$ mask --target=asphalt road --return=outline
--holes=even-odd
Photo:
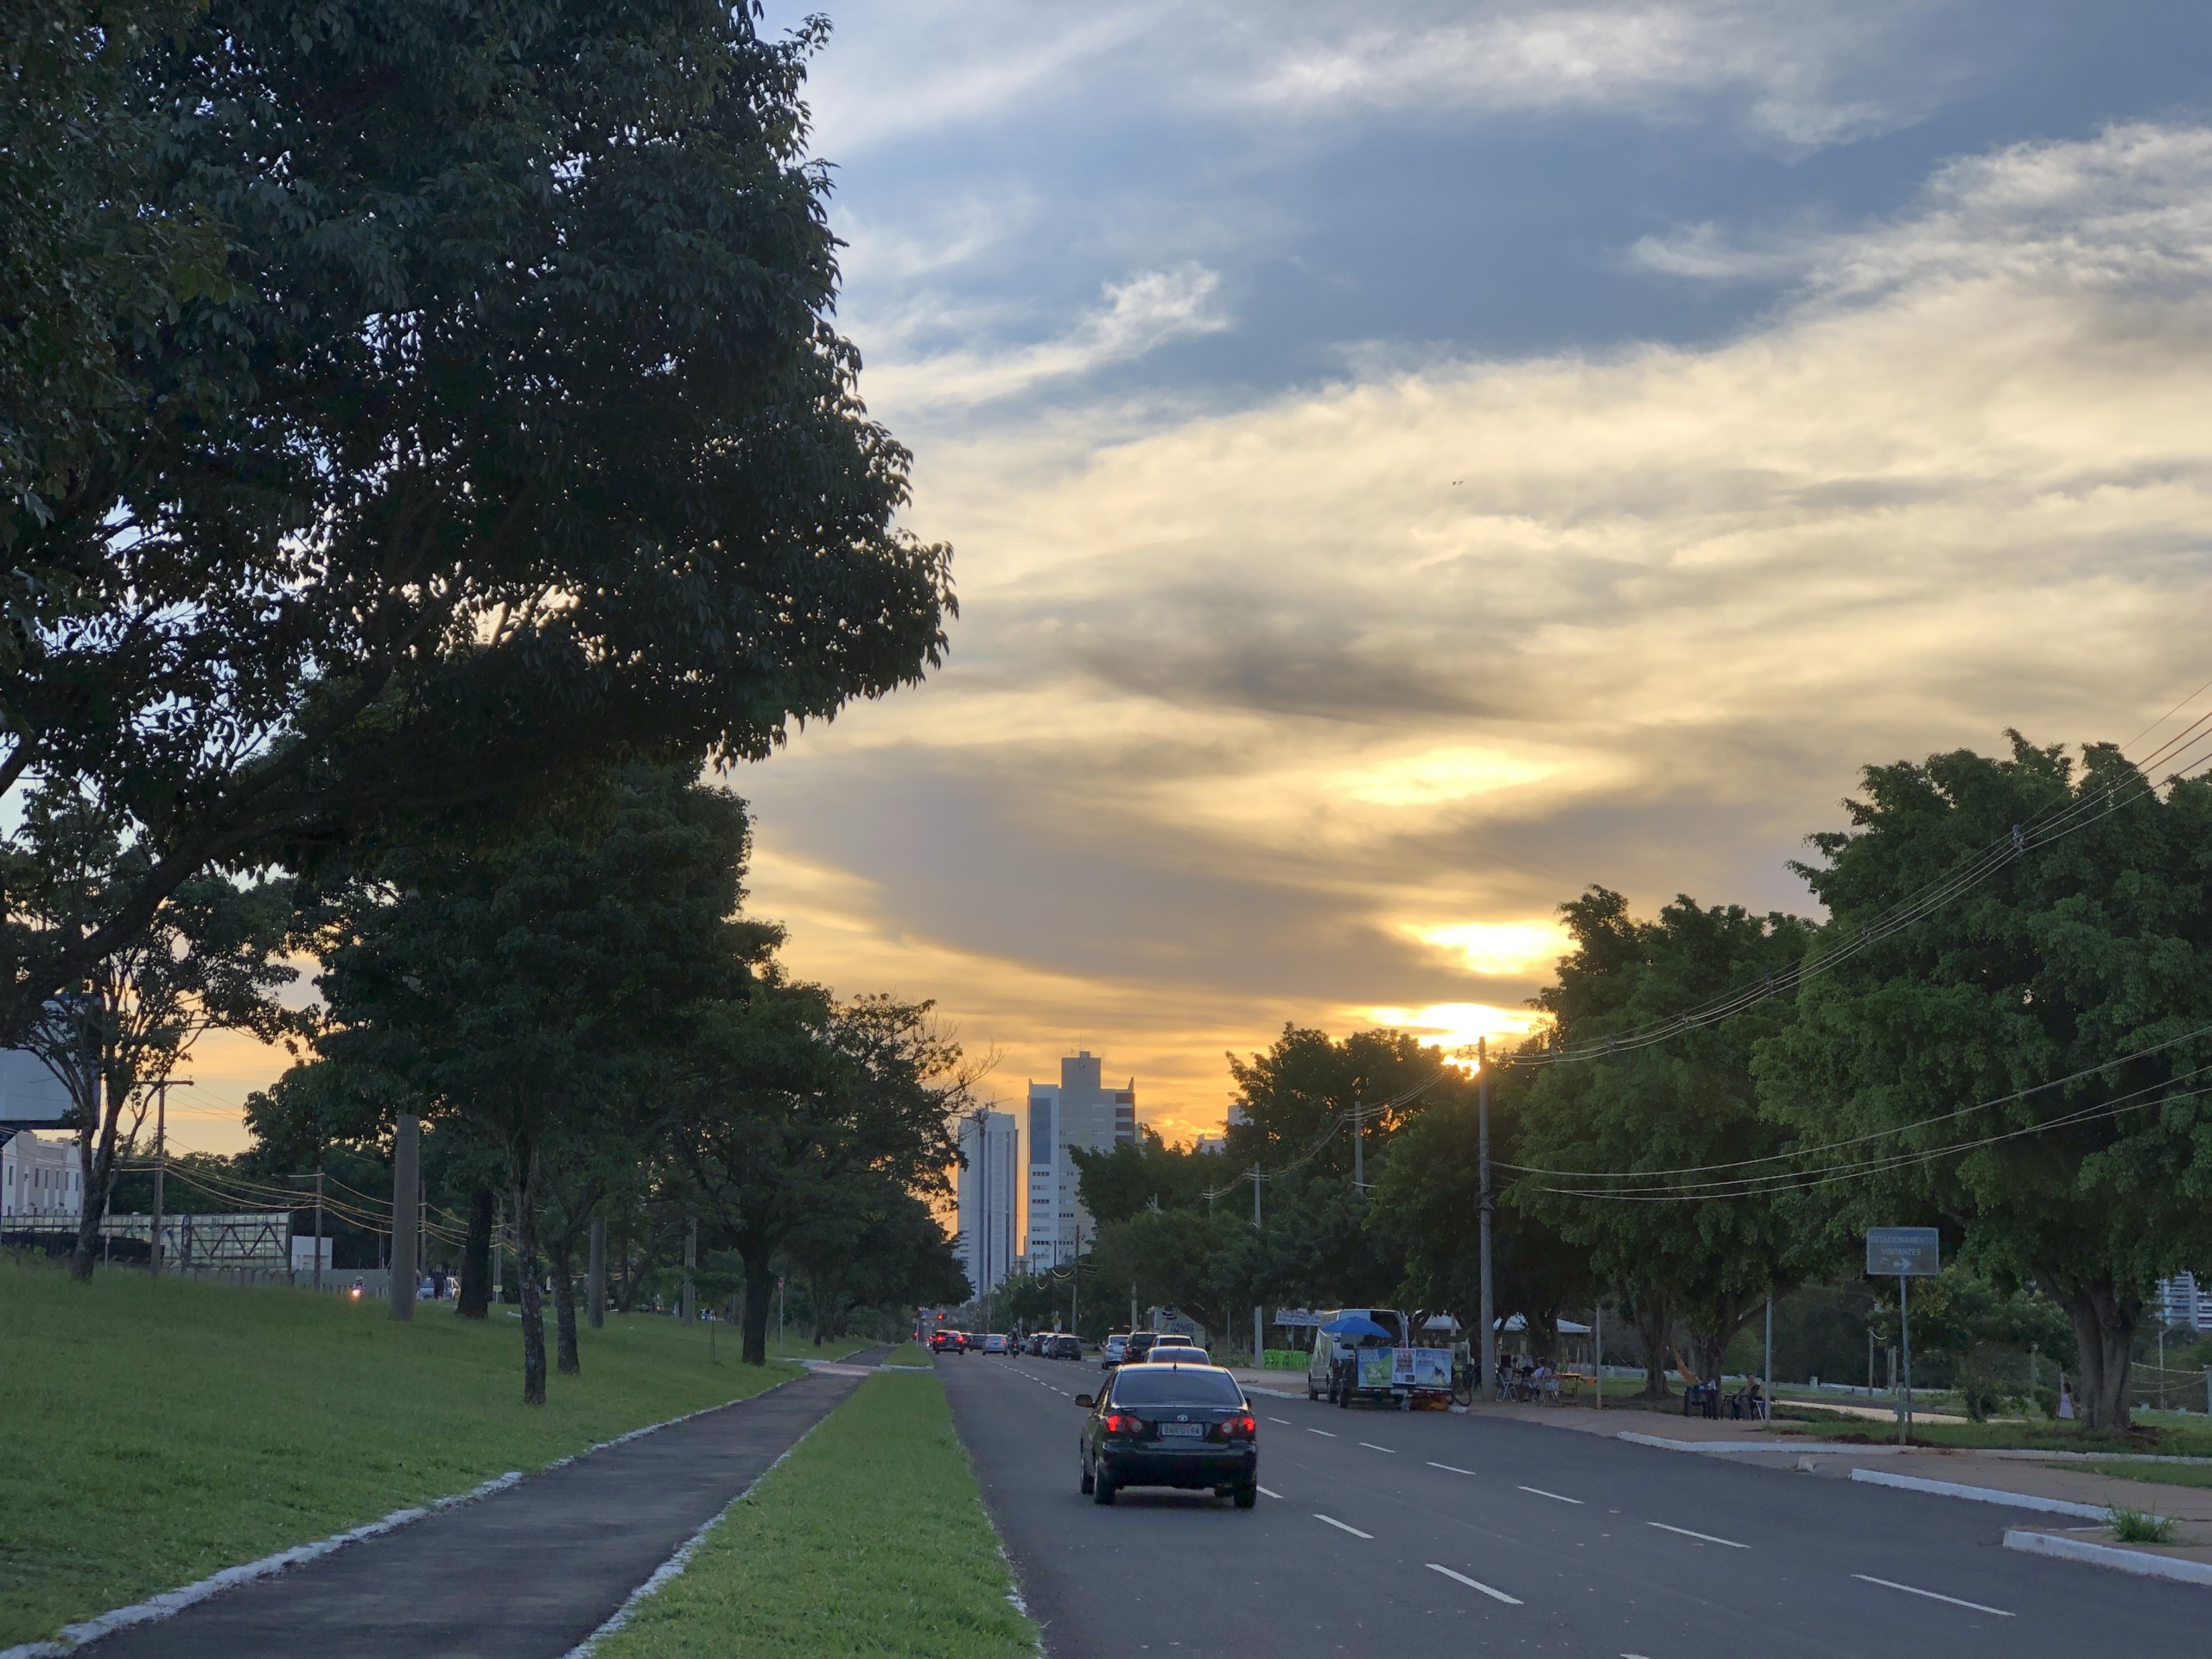
[[[1253,1395],[1261,1426],[1260,1508],[1239,1513],[1225,1501],[1164,1491],[1125,1491],[1107,1509],[1078,1494],[1077,1394],[1098,1387],[1097,1363],[969,1355],[935,1363],[1029,1605],[1054,1659],[1109,1654],[1302,1656],[1352,1652],[1402,1659],[1475,1651],[1597,1656],[1601,1659],[1999,1659],[2156,1649],[2201,1637],[2212,1601],[2203,1589],[2004,1551],[2004,1528],[2048,1516],[1667,1451],[1482,1415],[1351,1409]]]

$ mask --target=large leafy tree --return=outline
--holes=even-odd
[[[929,1006],[870,995],[840,1002],[820,987],[788,982],[772,971],[763,973],[747,996],[712,1007],[677,1058],[683,1073],[671,1154],[690,1202],[739,1254],[744,1278],[743,1361],[765,1364],[766,1325],[778,1261],[796,1241],[869,1203],[886,1186],[928,1200],[950,1192],[947,1172],[958,1154],[952,1117],[966,1100],[972,1077],[957,1045],[935,1027]]]
[[[1831,1171],[1849,1196],[1848,1224],[1933,1221],[1962,1242],[1968,1262],[2003,1285],[2031,1284],[2065,1309],[2075,1333],[2081,1394],[2092,1425],[2126,1426],[2133,1338],[2154,1277],[2212,1261],[2212,1116],[2200,1103],[2212,1023],[2212,782],[2180,782],[2161,795],[2113,747],[2090,747],[2079,763],[2014,735],[2011,754],[1997,759],[1964,751],[1867,770],[1849,830],[1815,837],[1821,861],[1803,872],[1831,912],[1830,936],[1859,944],[1800,992],[1802,1017],[1763,1057],[1760,1078],[1769,1106],[1821,1143],[1853,1142],[1805,1166]],[[1870,925],[1987,851],[2010,842],[2027,850],[1908,928],[1877,935]]]
[[[950,600],[946,552],[898,531],[908,457],[859,403],[856,355],[830,322],[837,276],[823,170],[804,159],[804,62],[820,30],[764,40],[748,8],[702,0],[346,0],[304,10],[282,0],[220,0],[124,39],[137,12],[26,0],[40,25],[29,46],[8,42],[29,103],[92,147],[18,186],[25,217],[5,224],[7,270],[37,268],[0,319],[10,581],[0,701],[0,786],[29,773],[85,787],[124,822],[146,864],[88,931],[58,931],[0,903],[0,1039],[20,1037],[47,999],[148,926],[185,880],[206,870],[317,860],[408,821],[514,809],[581,755],[766,753],[787,724],[905,684],[937,660]],[[109,228],[152,238],[144,258],[104,264]],[[31,419],[61,380],[68,419]]]
[[[207,1030],[227,1027],[272,1039],[295,1025],[278,996],[297,975],[282,958],[292,912],[290,895],[276,884],[240,885],[219,875],[200,875],[183,883],[153,926],[88,963],[83,976],[43,1007],[23,1039],[72,1097],[83,1199],[71,1269],[73,1278],[90,1278],[98,1258],[100,1224],[112,1198],[121,1155],[135,1146],[152,1088],[167,1082]],[[48,785],[30,791],[21,822],[0,842],[0,875],[25,913],[56,934],[88,931],[106,912],[112,893],[143,876],[146,855],[102,805],[70,787]]]
[[[1742,1165],[1788,1150],[1795,1134],[1761,1114],[1751,1062],[1758,1046],[1789,1025],[1792,1003],[1775,996],[1730,1018],[1646,1046],[1626,1043],[1607,1056],[1541,1065],[1526,1097],[1514,1202],[1590,1256],[1597,1274],[1622,1291],[1644,1333],[1650,1367],[1647,1388],[1660,1389],[1659,1357],[1677,1319],[1688,1328],[1701,1376],[1718,1376],[1729,1341],[1764,1300],[1796,1283],[1815,1260],[1821,1234],[1814,1199],[1795,1190],[1745,1193],[1668,1172]],[[1597,887],[1560,907],[1575,946],[1560,963],[1556,982],[1536,997],[1561,1045],[1584,1046],[1638,1030],[1786,970],[1803,956],[1812,929],[1799,919],[1677,899],[1649,921],[1633,917],[1621,894]]]
[[[503,1155],[522,1268],[524,1402],[543,1403],[546,1366],[539,1265],[549,1249],[562,1260],[617,1169],[655,1145],[663,1120],[664,1057],[715,999],[739,995],[778,934],[736,917],[747,840],[742,803],[664,770],[635,767],[582,779],[523,832],[411,847],[391,853],[324,918],[317,934],[328,1022],[315,1041],[332,1093],[365,1104],[378,1126],[400,1109],[458,1122]],[[573,1307],[564,1294],[560,1306],[565,1346],[573,1358]]]

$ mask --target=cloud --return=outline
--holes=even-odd
[[[1052,340],[999,349],[968,346],[915,357],[894,355],[870,368],[866,385],[872,402],[888,410],[906,412],[972,406],[1018,396],[1046,384],[1078,379],[1108,365],[1139,358],[1174,340],[1226,329],[1230,323],[1215,304],[1219,275],[1190,261],[1171,268],[1140,272],[1122,283],[1104,285],[1102,304]],[[917,332],[912,321],[891,330],[893,335]]]
[[[922,449],[913,521],[958,545],[963,611],[950,667],[918,692],[853,711],[741,781],[762,807],[765,849],[872,874],[840,928],[798,926],[793,958],[856,988],[903,963],[1027,1074],[1050,1075],[1057,1045],[1082,1039],[1180,1123],[1218,1120],[1224,1046],[1262,1044],[1281,1022],[1406,1018],[1442,1033],[1518,1008],[1547,965],[1503,946],[1591,880],[1621,887],[1648,908],[1674,895],[1807,907],[1783,865],[1869,763],[1999,741],[2007,724],[2044,741],[2126,737],[2202,678],[2199,617],[2212,591],[2212,130],[2129,125],[2074,143],[2011,146],[1944,166],[1906,211],[1857,229],[1796,236],[1794,294],[1754,326],[1715,344],[1436,362],[1164,422],[1132,436],[1119,404],[1063,404],[1049,419],[981,417]],[[1130,297],[1068,332],[1065,360],[1087,363],[1151,337],[1177,307]]]

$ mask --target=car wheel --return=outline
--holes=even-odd
[[[1091,1495],[1094,1488],[1094,1478],[1090,1470],[1086,1466],[1082,1472],[1080,1481],[1080,1492],[1084,1495]]]
[[[1310,1402],[1314,1402],[1318,1397],[1317,1392],[1310,1378],[1307,1383],[1307,1397]]]
[[[1092,1493],[1095,1503],[1102,1506],[1110,1506],[1114,1503],[1116,1489],[1116,1484],[1101,1473],[1094,1477]]]
[[[1233,1500],[1235,1507],[1241,1510],[1250,1510],[1255,1506],[1258,1495],[1256,1483],[1247,1483],[1233,1488]]]
[[[1352,1389],[1350,1378],[1341,1380],[1338,1388],[1337,1403],[1340,1408],[1348,1409],[1351,1402]]]

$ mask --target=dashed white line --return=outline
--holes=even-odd
[[[1307,1432],[1328,1438],[1338,1438],[1333,1433],[1309,1427]]]
[[[1561,1502],[1580,1506],[1584,1501],[1524,1484],[1519,1485],[1516,1489],[1535,1495]]]
[[[1263,1496],[1281,1500],[1281,1495],[1262,1486],[1259,1486],[1255,1489]]]
[[[1291,1424],[1292,1420],[1284,1419],[1270,1415],[1268,1420],[1269,1421],[1287,1426]]]
[[[1427,1563],[1429,1568],[1500,1602],[1516,1606],[1524,1605],[1522,1600],[1474,1579],[1437,1563]]]
[[[2016,1617],[2012,1612],[1974,1602],[1861,1573],[1853,1573],[1853,1577],[1869,1583],[1999,1617]]]
[[[1372,1541],[1373,1535],[1324,1514],[1314,1512],[1314,1518],[1362,1539]]]
[[[1448,1471],[1472,1477],[1475,1472],[1433,1460],[1428,1460],[1429,1465]]]
[[[1749,1545],[1657,1522],[1648,1522],[1649,1526],[1704,1541],[1741,1549],[1749,1549]]]
[[[1371,1449],[1395,1455],[1395,1449],[1367,1442],[1357,1443],[1366,1449]]]

